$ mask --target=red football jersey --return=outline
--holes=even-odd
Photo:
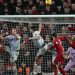
[[[63,37],[57,37],[53,39],[53,43],[56,49],[58,55],[60,53],[61,55],[64,51],[64,49],[62,45],[62,41],[66,39]]]
[[[71,48],[72,46],[75,50],[75,41],[73,41],[71,45]]]
[[[68,30],[73,31],[75,31],[75,27],[68,27]]]

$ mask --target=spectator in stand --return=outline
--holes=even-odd
[[[9,10],[6,6],[4,11],[5,15],[9,15]]]
[[[68,30],[71,31],[75,31],[75,27],[73,27],[70,25],[68,25]]]
[[[56,10],[57,8],[57,14],[62,14],[62,7],[61,6],[57,6]]]
[[[28,15],[32,15],[32,9],[28,9]]]
[[[22,7],[22,1],[21,0],[17,0],[16,5],[16,6],[21,7]]]
[[[71,4],[71,7],[70,14],[75,14],[75,4]]]
[[[29,7],[33,7],[34,3],[33,4],[33,0],[29,0],[28,5],[29,3]]]
[[[27,8],[23,8],[23,13],[24,15],[28,15],[28,9]]]
[[[34,7],[33,5],[32,10],[32,14],[34,15],[38,15],[39,13],[35,5]]]
[[[68,5],[70,8],[72,1],[71,0],[67,0]]]
[[[10,15],[14,15],[16,12],[16,4],[15,0],[10,0],[9,4],[8,4]]]
[[[21,7],[16,7],[16,15],[21,15],[22,14],[22,10]]]
[[[50,10],[50,6],[46,6],[45,10],[45,14],[51,14],[52,11]]]
[[[44,11],[45,7],[46,6],[42,0],[40,1],[39,2],[37,7],[40,13],[42,12],[40,11]]]
[[[21,14],[25,15],[30,14],[28,15],[32,15],[36,14],[34,15],[43,14],[74,14],[75,10],[74,8],[75,6],[75,1],[73,0],[65,0],[67,1],[63,0],[52,0],[52,4],[47,6],[45,3],[45,0],[0,0],[0,15],[8,14],[11,15],[17,15],[15,14],[20,15]]]

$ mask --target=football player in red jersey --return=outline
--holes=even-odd
[[[59,70],[62,74],[62,75],[66,75],[66,74],[62,66],[64,63],[64,59],[63,55],[64,53],[64,49],[62,45],[62,42],[60,42],[66,40],[64,36],[60,37],[58,37],[56,32],[54,32],[52,33],[53,39],[53,48],[55,48],[57,53],[57,54],[52,65],[52,66],[54,70],[54,74],[57,75],[58,75],[58,68]]]
[[[71,47],[75,49],[75,35],[73,35],[71,36],[70,34],[70,37],[68,33],[68,37],[67,35],[66,39],[69,43]],[[75,27],[71,26],[73,25],[68,25],[67,30],[68,31],[75,31]]]
[[[71,47],[75,49],[75,35],[71,36],[73,37],[66,37],[66,39],[69,43]]]

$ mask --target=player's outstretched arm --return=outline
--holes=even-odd
[[[1,34],[0,37],[1,41],[2,40],[6,39],[6,37],[3,37]]]
[[[72,44],[72,39],[70,37],[66,37],[66,40],[70,43],[68,44]]]
[[[38,31],[41,32],[42,26],[42,24],[40,22]]]
[[[0,34],[0,39],[3,40],[3,36],[1,35]]]
[[[38,36],[34,36],[36,37],[30,37],[29,40],[37,40],[41,37]]]
[[[34,38],[33,37],[29,37],[29,40],[33,40]]]

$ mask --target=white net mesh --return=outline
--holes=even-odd
[[[18,15],[15,16],[11,15],[12,16],[6,15],[8,16],[2,16],[0,17],[0,21],[7,21],[12,22],[16,22],[29,23],[29,22],[32,23],[39,23],[52,24],[70,24],[68,23],[73,24],[75,24],[75,15],[65,15],[67,16],[63,15],[51,15],[53,16],[49,15],[44,15],[38,16],[40,15],[33,15],[35,16],[31,15],[25,15],[27,16],[21,15],[22,16]]]
[[[33,41],[29,41],[29,39],[28,41],[29,37],[32,37],[32,34],[30,29],[29,28],[34,25],[36,26],[36,30],[38,29],[39,23],[42,23],[41,35],[44,39],[45,41],[49,40],[50,37],[48,36],[50,36],[52,31],[55,31],[59,34],[57,35],[62,35],[62,33],[66,33],[64,32],[71,34],[69,35],[74,35],[75,33],[75,16],[4,16],[0,17],[0,35],[1,33],[4,37],[5,36],[9,35],[12,28],[16,28],[17,32],[20,34],[21,38],[21,44],[23,44],[24,42],[25,46],[26,47],[21,47],[19,55],[16,62],[17,64],[18,75],[25,75],[26,71],[26,68],[28,72],[29,71],[28,67],[30,68],[30,72],[34,71],[33,70],[33,65],[36,55],[38,51],[38,48],[34,46]],[[1,55],[1,65],[0,63],[1,69],[0,67],[1,72],[0,73],[3,75],[13,75],[13,72],[11,68],[10,61],[10,55],[8,51],[10,50],[6,49],[2,51],[0,55]],[[48,65],[48,61],[52,62],[52,54],[46,53],[43,58],[42,68],[42,72],[46,73],[46,75],[49,73],[52,75],[53,71],[51,66]],[[66,41],[62,43],[64,44],[63,45],[65,49],[66,52],[67,50],[69,46],[69,45]],[[1,41],[0,45],[3,45],[8,46],[8,41],[4,41],[0,40]],[[75,74],[75,72],[74,67],[73,69],[69,71],[69,73],[70,75]],[[65,61],[65,63],[63,66],[64,68],[67,63],[67,61]],[[70,28],[70,30],[67,30],[67,28]]]

